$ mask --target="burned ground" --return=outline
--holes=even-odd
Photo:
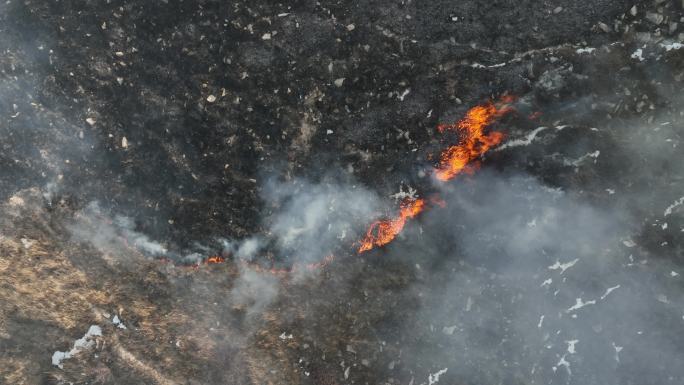
[[[162,1],[12,1],[0,4],[0,202],[0,379],[3,383],[212,384],[676,384],[684,378],[678,363],[684,353],[682,271],[684,218],[682,160],[683,3],[679,1],[449,1],[274,2]],[[505,133],[504,143],[476,161],[478,171],[438,185],[429,174],[441,149],[458,137],[438,134],[436,125],[460,120],[472,106],[514,95],[513,110],[488,128]],[[391,245],[357,256],[354,244],[368,223],[397,205],[391,194],[412,192],[426,198],[437,194],[448,204],[417,217]],[[93,324],[103,331],[59,366],[50,359],[56,351],[68,352]],[[219,253],[226,263],[187,267],[195,259]],[[324,249],[335,255],[331,263],[306,270]]]

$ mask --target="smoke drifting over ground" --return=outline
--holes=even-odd
[[[681,328],[683,303],[677,275],[673,277],[671,266],[633,242],[640,219],[584,202],[573,193],[549,188],[531,177],[503,175],[484,172],[444,193],[449,208],[425,217],[422,222],[423,234],[407,253],[391,250],[389,257],[415,261],[420,264],[421,283],[412,288],[421,302],[419,315],[406,324],[404,333],[413,334],[419,325],[430,325],[423,334],[412,336],[418,344],[403,351],[403,361],[429,362],[428,370],[450,368],[444,377],[447,383],[465,380],[474,383],[508,383],[518,381],[587,384],[647,383],[665,371],[677,382],[683,374],[676,363],[681,355],[682,339],[670,334],[673,327]]]
[[[354,182],[347,184],[334,180],[327,184],[313,184],[308,182],[296,181],[292,183],[272,183],[267,186],[265,199],[267,207],[273,205],[280,209],[270,218],[269,233],[275,237],[279,254],[308,262],[320,260],[322,256],[332,254],[338,251],[352,243],[359,237],[360,231],[370,218],[380,211],[381,204],[376,194],[360,186],[352,186]]]

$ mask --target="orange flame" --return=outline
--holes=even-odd
[[[441,153],[439,166],[435,169],[435,175],[438,180],[449,181],[462,172],[472,172],[477,169],[477,164],[471,164],[490,149],[500,143],[504,137],[503,133],[495,131],[484,134],[484,129],[497,119],[513,109],[508,105],[516,99],[512,96],[504,96],[499,103],[489,103],[471,108],[463,119],[453,124],[441,124],[437,126],[438,132],[453,131],[461,133],[461,138],[458,144],[449,147]],[[358,249],[359,254],[387,244],[394,240],[403,229],[408,219],[414,218],[426,209],[426,201],[422,199],[406,199],[401,203],[399,215],[394,218],[375,221],[369,227]],[[259,272],[266,272],[279,276],[286,276],[299,270],[315,270],[324,268],[333,262],[335,258],[332,254],[327,256],[321,261],[307,264],[297,263],[288,268],[264,267],[257,263],[242,261],[243,265]],[[185,267],[197,269],[203,264],[216,264],[225,262],[226,258],[216,255],[211,255],[202,261]],[[437,195],[430,197],[430,204],[444,208],[447,203]],[[164,263],[174,263],[166,258],[161,258]]]
[[[209,257],[208,257],[205,262],[207,264],[216,264],[225,262],[225,258],[220,256],[214,255]]]
[[[491,148],[499,144],[504,139],[504,133],[493,131],[485,134],[484,129],[498,118],[511,109],[505,104],[497,104],[489,103],[484,105],[476,106],[470,109],[462,120],[454,124],[440,124],[437,128],[439,132],[456,131],[463,135],[458,145],[451,146],[442,152],[439,165],[435,171],[436,178],[442,181],[448,181],[465,170],[469,163],[480,157]],[[508,103],[512,99],[506,98],[502,103]]]
[[[425,201],[422,199],[416,199],[414,200],[407,200],[403,201],[400,207],[400,212],[398,217],[392,219],[373,222],[368,229],[366,235],[362,241],[358,251],[359,254],[372,249],[375,247],[384,245],[392,241],[403,229],[407,220],[416,216],[425,209]]]

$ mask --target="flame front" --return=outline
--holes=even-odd
[[[454,124],[442,124],[437,126],[438,132],[455,131],[463,136],[457,145],[451,146],[442,152],[439,165],[435,171],[435,175],[438,180],[447,181],[464,171],[468,165],[503,140],[504,134],[495,130],[485,135],[484,129],[510,109],[505,105],[498,106],[488,102],[488,104],[474,107],[467,112],[466,117]]]
[[[390,242],[401,232],[405,225],[407,220],[416,216],[425,209],[425,201],[422,199],[417,199],[413,200],[404,200],[401,205],[399,216],[393,219],[376,221],[371,224],[357,252],[362,253],[378,246],[382,246]]]
[[[500,102],[476,106],[470,109],[463,119],[453,124],[441,124],[437,126],[439,132],[453,131],[459,133],[461,137],[458,144],[449,147],[441,153],[439,165],[435,170],[435,175],[438,180],[443,181],[451,180],[460,173],[468,170],[471,163],[503,140],[504,134],[495,130],[485,134],[484,129],[501,116],[512,109],[508,106],[515,98],[506,95]],[[358,249],[359,254],[389,243],[402,231],[408,219],[413,218],[425,209],[425,201],[421,199],[413,199],[402,202],[399,216],[391,219],[375,221],[370,226]],[[438,206],[443,207],[447,204],[436,195],[431,202]]]
[[[435,170],[435,177],[441,181],[449,181],[459,174],[471,170],[470,164],[503,140],[504,134],[494,130],[485,134],[485,128],[503,115],[511,110],[510,104],[514,98],[506,95],[500,102],[476,106],[470,109],[462,120],[452,124],[441,124],[436,127],[441,134],[448,131],[457,133],[461,136],[458,144],[449,147],[441,153],[439,164]],[[426,200],[418,198],[411,198],[403,201],[400,206],[400,211],[397,217],[373,222],[369,227],[364,238],[360,242],[358,250],[359,254],[390,243],[402,231],[408,220],[417,216],[426,209]],[[295,264],[288,268],[265,268],[256,263],[241,261],[254,270],[284,276],[299,270],[315,270],[323,268],[332,263],[335,258],[332,253],[319,262],[304,264]],[[190,266],[196,270],[202,264],[217,264],[225,262],[227,258],[217,255],[212,255],[201,261]],[[447,203],[438,196],[429,197],[430,205],[435,205],[443,208]]]

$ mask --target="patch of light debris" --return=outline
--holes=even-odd
[[[92,346],[93,344],[94,337],[98,336],[102,336],[102,331],[100,327],[96,325],[91,325],[85,335],[81,339],[76,340],[71,350],[67,352],[57,351],[53,353],[52,360],[53,365],[63,369],[62,361],[70,358],[79,353],[79,352]]]

